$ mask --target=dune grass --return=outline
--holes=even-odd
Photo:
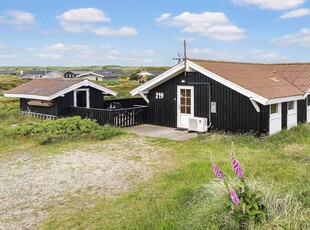
[[[161,139],[151,139],[151,144],[155,146],[162,146],[170,148],[170,158],[175,164],[151,180],[143,184],[136,190],[115,198],[109,198],[91,197],[86,195],[77,197],[65,203],[60,207],[51,208],[51,217],[41,227],[45,229],[66,228],[87,229],[221,229],[234,229],[238,227],[230,210],[227,206],[225,190],[221,181],[216,180],[210,165],[210,158],[215,159],[217,163],[225,172],[230,173],[231,167],[228,160],[233,142],[236,155],[243,166],[245,174],[252,189],[263,191],[263,199],[267,204],[269,221],[258,226],[250,225],[250,228],[267,229],[307,229],[310,225],[308,218],[310,213],[309,161],[310,141],[310,125],[306,124],[270,137],[258,138],[250,136],[210,134],[202,135],[195,139],[182,142],[178,142]],[[85,202],[92,205],[84,206]]]

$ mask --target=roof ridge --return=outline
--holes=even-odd
[[[211,62],[218,63],[224,63],[241,64],[253,64],[258,65],[256,64],[263,65],[271,66],[274,65],[310,65],[310,62],[301,62],[283,63],[268,63],[250,62],[234,61],[218,60],[200,59],[192,58],[188,58],[188,60],[193,61]]]

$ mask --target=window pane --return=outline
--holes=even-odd
[[[185,105],[185,101],[186,99],[185,98],[181,98],[181,105]]]
[[[188,89],[186,91],[186,97],[191,97],[191,91],[192,90]]]
[[[307,101],[307,105],[310,106],[310,96],[309,94],[307,98],[308,100]]]
[[[181,89],[181,97],[185,97],[185,89]]]
[[[294,108],[294,101],[290,101],[289,103],[288,101],[288,110],[293,110]]]
[[[191,103],[191,98],[187,98],[186,101],[186,105],[189,105],[190,107]]]
[[[185,106],[181,106],[181,113],[186,113],[186,107]]]
[[[278,104],[272,104],[270,107],[270,112],[271,114],[278,113]]]

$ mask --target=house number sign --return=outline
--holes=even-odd
[[[157,99],[163,99],[164,97],[164,93],[162,92],[156,92],[155,97]]]

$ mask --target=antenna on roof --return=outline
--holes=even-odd
[[[186,77],[186,70],[187,68],[186,66],[187,62],[186,64],[187,59],[186,52],[186,40],[184,40],[184,77]]]
[[[177,58],[173,58],[173,60],[177,60],[177,64],[179,64],[182,60],[183,58],[181,54],[179,53],[177,53],[178,57]]]

